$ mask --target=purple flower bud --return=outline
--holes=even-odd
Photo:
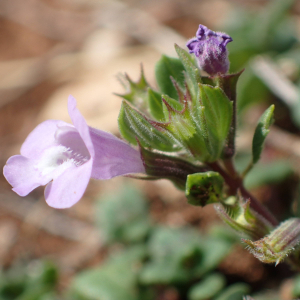
[[[206,72],[210,75],[213,76],[219,73],[221,74],[225,74],[228,72],[229,68],[228,51],[226,47],[227,43],[231,42],[232,38],[228,35],[224,33],[220,32],[215,32],[209,29],[203,25],[199,25],[199,28],[196,34],[196,37],[188,41],[187,46],[189,50],[189,53],[194,53],[197,59],[200,68]]]
[[[13,191],[21,196],[25,196],[39,186],[47,185],[45,191],[45,197],[48,205],[57,208],[67,208],[79,201],[85,191],[91,177],[97,179],[109,179],[114,177],[131,173],[145,173],[145,169],[139,152],[131,147],[126,143],[111,134],[88,126],[76,106],[76,100],[70,95],[68,103],[69,114],[74,125],[69,124],[62,121],[54,120],[49,120],[42,123],[35,128],[26,139],[21,148],[21,155],[17,155],[10,157],[4,168],[4,175],[7,180],[13,187]]]

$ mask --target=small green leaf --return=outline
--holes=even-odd
[[[198,93],[198,84],[202,82],[198,66],[197,66],[193,57],[193,56],[183,49],[176,44],[175,45],[175,49],[179,57],[179,58],[183,65],[186,71],[187,76],[191,83],[190,89],[192,92],[193,97],[196,97]],[[192,85],[192,90],[191,88]]]
[[[182,270],[179,265],[167,261],[165,262],[161,262],[147,263],[144,268],[141,274],[140,279],[141,283],[145,285],[169,284],[187,282],[189,277],[187,273]]]
[[[116,192],[102,196],[98,203],[96,209],[96,218],[97,224],[103,235],[103,237],[106,243],[119,242],[125,243],[143,241],[149,232],[151,227],[149,218],[148,217],[148,211],[146,201],[140,191],[130,186],[124,186]]]
[[[157,129],[139,112],[133,108],[128,104],[124,101],[123,101],[119,115],[118,119],[119,127],[120,132],[124,138],[132,144],[137,145],[137,138],[142,146],[152,148],[163,151],[178,151],[178,148],[170,138],[161,131]]]
[[[183,105],[179,102],[172,98],[167,95],[162,95],[162,97],[169,106],[174,110],[178,111],[182,111],[183,107]],[[165,120],[169,121],[169,116],[170,112],[168,108],[164,102],[163,104],[163,111]],[[171,113],[171,115],[174,115],[174,113]]]
[[[221,88],[232,104],[232,108],[233,112],[230,126],[227,137],[225,142],[225,146],[223,150],[222,158],[227,159],[233,157],[235,153],[235,149],[236,129],[237,125],[236,118],[236,95],[237,83],[240,76],[243,72],[244,70],[240,71],[240,72],[219,77],[218,76],[213,79],[214,83]]]
[[[244,295],[245,297],[250,291],[250,287],[248,284],[244,283],[236,283],[232,285],[231,285],[222,292],[221,295],[214,299],[217,300],[242,300]]]
[[[200,206],[204,206],[211,203],[215,203],[219,201],[222,196],[222,192],[224,180],[220,174],[216,172],[209,171],[209,172],[200,173],[192,174],[188,175],[186,183],[186,196],[190,204]]]
[[[223,223],[216,223],[208,228],[208,230],[207,234],[211,237],[215,238],[221,241],[227,242],[230,246],[231,245],[238,243],[240,241],[240,237],[232,230],[228,230],[228,228],[226,225],[225,227]]]
[[[188,282],[191,278],[193,274],[193,270],[198,261],[201,259],[201,254],[199,248],[199,239],[201,239],[201,235],[197,233],[194,229],[188,228],[173,229],[165,227],[157,227],[154,231],[149,241],[149,262],[145,264],[145,266],[141,273],[140,280],[143,284],[164,284]]]
[[[192,109],[189,103],[181,103],[171,98],[166,95],[163,95],[164,110],[165,118],[169,121],[165,125],[165,127],[173,138],[176,143],[182,146],[182,148],[186,150],[188,154],[193,156],[202,161],[206,161],[206,159],[210,154],[208,153],[206,143],[203,136],[202,131],[201,122],[199,116],[196,111]],[[198,107],[198,112],[202,113],[204,108]],[[198,124],[195,122],[198,117]]]
[[[161,122],[165,120],[163,110],[162,98],[161,94],[149,88],[148,91],[148,101],[150,113],[156,120],[161,121]]]
[[[197,278],[201,277],[215,269],[229,253],[231,249],[232,244],[218,238],[208,237],[199,239],[199,243],[202,254],[201,261],[195,266],[194,275]]]
[[[119,79],[127,91],[125,94],[115,94],[125,99],[138,109],[144,113],[148,113],[148,104],[147,100],[149,84],[146,81],[144,73],[143,68],[141,68],[141,74],[139,80],[135,83],[126,73],[124,76],[120,75]]]
[[[225,284],[225,276],[218,273],[213,273],[206,277],[197,284],[193,286],[192,287],[189,292],[188,296],[189,300],[203,300],[210,299],[216,295],[224,288]]]
[[[202,122],[206,124],[206,127],[208,135],[208,148],[211,154],[211,161],[217,160],[221,155],[229,130],[232,119],[233,112],[232,103],[225,94],[221,88],[217,87],[213,87],[208,85],[200,84],[200,102],[204,107],[203,118]]]
[[[273,115],[275,106],[271,105],[264,113],[261,117],[256,128],[253,138],[252,147],[253,164],[255,164],[260,158],[261,152],[262,152],[265,139],[270,131],[269,128],[273,122]]]
[[[155,74],[157,83],[162,93],[166,94],[171,97],[178,100],[178,95],[176,90],[171,80],[171,76],[178,82],[179,86],[184,87],[184,74],[183,76],[184,67],[182,63],[179,59],[170,57],[163,55],[156,65],[155,70]]]
[[[145,248],[141,246],[135,246],[124,252],[118,254],[114,254],[100,267],[82,272],[73,279],[70,290],[71,299],[76,298],[74,299],[97,300],[114,300],[118,299],[127,300],[138,300],[138,292],[136,284],[139,270],[139,266],[145,255]]]
[[[58,272],[56,267],[49,261],[36,261],[30,264],[30,268],[22,264],[17,264],[8,270],[0,274],[1,283],[0,284],[0,300],[8,299],[31,300],[37,300],[46,298],[50,294],[54,295],[54,291],[58,280]]]

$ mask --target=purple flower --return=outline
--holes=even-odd
[[[213,76],[219,73],[224,74],[228,72],[229,68],[228,51],[226,47],[227,44],[233,40],[229,35],[219,32],[215,32],[209,29],[203,25],[199,25],[199,28],[196,34],[196,37],[188,41],[187,46],[189,50],[189,53],[194,53],[198,61],[199,67],[210,75]]]
[[[68,110],[74,126],[65,122],[56,120],[49,120],[42,123],[35,128],[29,135],[21,147],[21,155],[12,156],[7,162],[4,168],[4,175],[7,180],[12,186],[14,191],[21,196],[25,196],[38,186],[47,185],[45,191],[45,197],[48,205],[57,208],[66,208],[71,206],[78,202],[84,193],[91,177],[102,180],[132,173],[145,173],[145,169],[142,161],[139,152],[111,134],[88,126],[76,106],[76,100],[70,95],[68,102]]]

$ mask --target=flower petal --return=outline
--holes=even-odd
[[[139,152],[126,143],[109,133],[99,130],[90,127],[90,134],[95,150],[95,154],[92,173],[92,178],[97,179],[108,179],[112,178],[116,176],[124,175],[134,173],[145,173],[145,169]]]
[[[59,145],[66,147],[69,150],[75,155],[77,154],[78,158],[90,159],[91,157],[89,152],[84,142],[76,128],[73,126],[63,126],[65,127],[60,127],[56,132],[56,139]]]
[[[48,205],[52,207],[61,209],[70,207],[79,201],[83,195],[90,179],[92,167],[92,159],[86,163],[78,167],[73,166],[69,168],[57,178],[46,186],[45,193],[45,198]]]
[[[193,53],[195,48],[198,44],[199,42],[197,38],[193,38],[189,40],[186,44],[186,45],[188,48],[191,54],[192,53]]]
[[[76,99],[72,96],[70,95],[68,99],[68,111],[72,121],[75,127],[78,131],[86,146],[92,158],[94,157],[95,153],[93,144],[90,137],[89,128],[85,120],[79,111],[76,106]]]
[[[25,196],[31,192],[34,189],[39,186],[47,184],[50,180],[45,177],[41,177],[38,171],[34,166],[35,162],[21,155],[17,155],[9,158],[3,170],[4,175],[8,182],[12,185],[13,189],[11,189],[21,196]]]
[[[36,127],[29,135],[26,139],[21,148],[21,154],[26,157],[30,158],[35,159],[46,149],[55,144],[55,133],[59,126],[69,126],[71,125],[63,121],[53,120],[47,120]]]

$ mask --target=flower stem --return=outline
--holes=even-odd
[[[277,227],[279,223],[278,221],[269,210],[258,201],[243,185],[243,180],[241,176],[237,172],[234,167],[232,159],[228,159],[223,161],[224,169],[218,162],[210,163],[209,165],[213,170],[219,172],[223,177],[225,181],[229,188],[229,193],[232,195],[236,195],[239,190],[243,197],[250,200],[250,205],[253,209],[267,220],[275,227]],[[299,254],[291,254],[286,261],[294,270],[300,272],[300,259]]]
[[[249,191],[245,189],[242,179],[236,171],[232,161],[233,160],[229,159],[224,161],[225,170],[218,162],[210,163],[209,166],[215,171],[219,172],[224,179],[229,188],[229,195],[236,195],[239,190],[241,195],[245,198],[250,200],[250,205],[256,212],[262,216],[271,223],[275,228],[279,223],[272,213],[255,198]]]

